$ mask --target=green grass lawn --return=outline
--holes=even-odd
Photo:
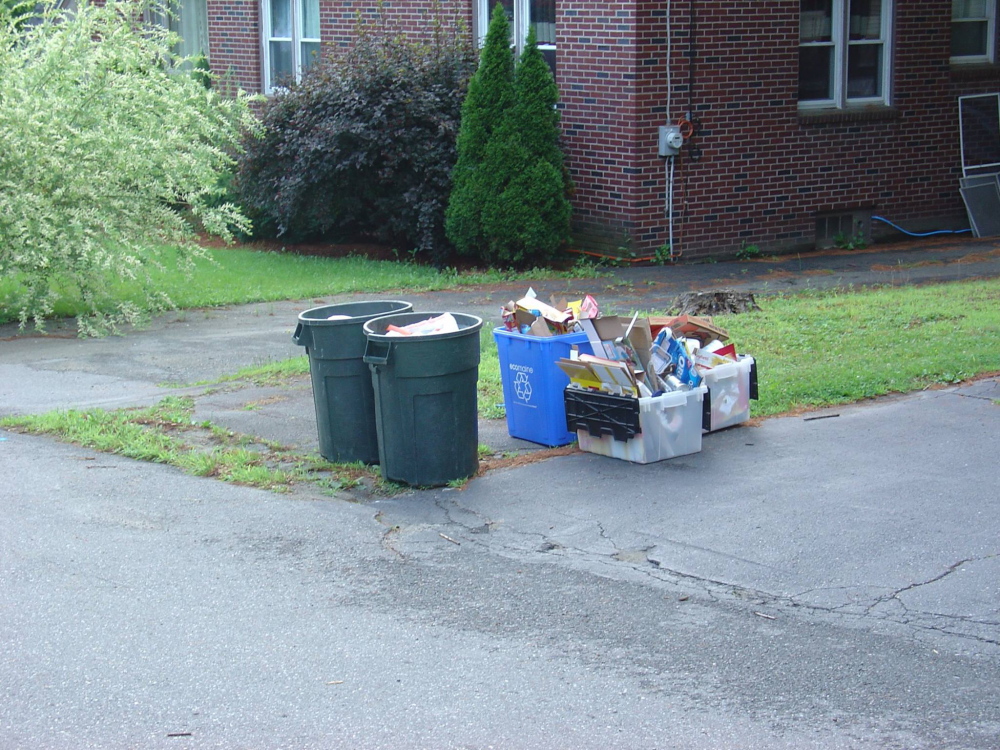
[[[1000,280],[982,280],[929,286],[825,291],[783,296],[758,296],[761,312],[716,317],[716,321],[728,330],[740,353],[753,355],[758,365],[760,400],[751,405],[752,416],[768,416],[800,409],[852,402],[877,396],[919,390],[933,385],[955,383],[984,373],[1000,371]],[[504,417],[502,385],[496,345],[491,332],[497,321],[485,321],[481,334],[481,360],[479,378],[479,411],[483,418]],[[304,356],[238,372],[234,378],[266,381],[308,372],[308,361]]]
[[[329,258],[255,249],[247,246],[208,248],[206,258],[196,259],[193,273],[188,276],[176,271],[177,250],[164,249],[165,270],[153,268],[149,272],[156,289],[167,294],[178,308],[192,308],[315,297],[356,292],[379,293],[394,291],[432,291],[475,284],[599,274],[597,267],[582,264],[569,273],[541,269],[515,273],[493,270],[460,273],[454,269],[437,270],[433,267],[402,261],[373,260],[363,257]],[[109,273],[103,286],[111,300],[141,302],[145,294],[142,285]],[[0,323],[16,321],[18,317],[12,303],[17,283],[17,277],[0,278]],[[78,294],[55,281],[60,297],[55,307],[54,317],[72,317],[82,308]]]
[[[759,364],[760,401],[752,406],[752,414],[765,416],[803,408],[850,402],[896,392],[908,392],[934,385],[958,382],[984,373],[1000,371],[1000,280],[993,279],[927,286],[834,291],[758,298],[762,311],[716,318],[728,330],[741,352],[752,354]]]

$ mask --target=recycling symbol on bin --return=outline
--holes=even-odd
[[[531,397],[532,389],[528,374],[524,372],[518,372],[515,376],[513,383],[513,388],[518,399],[525,401],[529,401]]]

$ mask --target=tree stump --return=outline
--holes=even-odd
[[[675,299],[673,309],[674,314],[683,315],[709,316],[723,314],[733,314],[761,310],[755,300],[753,293],[740,292],[730,289],[724,289],[707,292],[686,292],[681,294]]]

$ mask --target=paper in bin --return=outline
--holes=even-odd
[[[391,325],[387,326],[386,336],[414,336],[458,332],[459,328],[457,321],[451,313],[445,313],[439,316],[420,321],[401,327]]]

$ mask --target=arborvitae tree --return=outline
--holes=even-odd
[[[568,198],[568,181],[559,142],[558,90],[550,70],[536,44],[533,27],[515,72],[513,108],[501,119],[488,148],[482,171],[490,177],[492,189],[485,194],[482,210],[482,226],[487,242],[486,254],[489,260],[519,265],[551,258],[570,237],[571,207]]]
[[[514,61],[510,48],[510,26],[501,4],[496,3],[481,54],[479,68],[470,81],[467,95],[462,108],[461,123],[457,140],[457,162],[452,174],[452,190],[446,215],[446,233],[461,254],[479,254],[486,243],[483,232],[481,215],[484,202],[493,183],[482,168],[489,144],[498,125],[508,118],[514,101]]]

